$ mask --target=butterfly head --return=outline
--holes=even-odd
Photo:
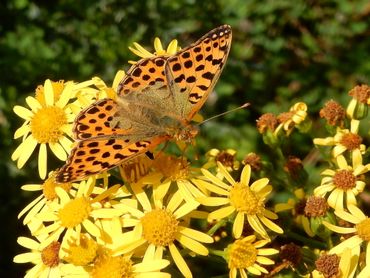
[[[190,125],[188,125],[178,130],[173,136],[176,141],[183,141],[187,143],[191,143],[192,142],[194,137],[198,134],[199,130],[197,127]]]

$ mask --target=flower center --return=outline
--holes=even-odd
[[[325,198],[317,196],[310,196],[307,200],[304,210],[305,215],[309,217],[317,217],[324,216],[326,213],[329,207]]]
[[[261,134],[267,131],[267,130],[274,131],[278,124],[278,120],[274,114],[270,113],[265,113],[267,114],[263,114],[257,121],[257,126],[258,130]]]
[[[179,222],[178,222],[173,214],[165,210],[161,209],[156,209],[147,213],[141,218],[141,222],[143,227],[143,236],[147,241],[156,246],[167,246],[175,240],[175,237],[178,231],[178,226]]]
[[[234,166],[234,161],[235,155],[233,155],[229,153],[226,151],[222,151],[216,156],[215,160],[218,161],[224,165],[224,166],[233,168]]]
[[[61,221],[61,225],[64,227],[68,228],[72,228],[81,223],[86,219],[87,219],[92,209],[89,201],[84,197],[79,197],[67,203],[64,207],[59,210],[59,217]]]
[[[354,188],[356,184],[356,177],[354,176],[352,171],[346,170],[338,170],[333,177],[333,182],[336,187],[342,189],[342,190],[346,190]]]
[[[133,270],[132,261],[124,256],[113,257],[109,255],[102,255],[96,259],[95,263],[91,271],[91,277],[96,278],[130,278],[135,277]]]
[[[52,242],[52,243],[43,249],[41,253],[41,257],[43,264],[49,267],[56,267],[59,263],[59,252],[61,244],[58,242]]]
[[[72,185],[71,183],[60,183],[60,184],[55,182],[55,178],[52,174],[47,180],[46,179],[42,186],[43,190],[43,194],[47,200],[54,200],[57,196],[57,195],[55,191],[55,187],[57,187],[57,186],[62,188],[67,192],[71,189]]]
[[[249,187],[245,185],[240,183],[237,183],[231,188],[229,197],[231,205],[235,207],[237,211],[239,211],[245,213],[249,215],[253,215],[262,213],[264,210],[264,205],[263,203]]]
[[[352,133],[348,133],[343,135],[340,141],[340,143],[344,146],[350,151],[352,151],[359,148],[362,142],[362,138],[357,134]]]
[[[356,225],[357,231],[358,236],[365,241],[370,241],[370,218],[366,218],[366,219],[362,221]]]
[[[69,247],[65,250],[68,254],[68,256],[64,258],[68,262],[74,264],[72,265],[81,266],[85,266],[92,262],[95,258],[97,254],[98,248],[98,244],[92,239],[82,234],[81,235],[79,245],[76,240],[75,240],[69,244]]]
[[[317,260],[316,260],[315,264],[318,271],[324,275],[324,277],[338,277],[339,272],[340,274],[339,267],[340,258],[338,255],[334,254],[330,255],[326,254],[324,254]]]
[[[254,245],[248,242],[244,242],[241,240],[236,240],[229,248],[228,252],[229,262],[228,260],[228,265],[230,269],[235,268],[240,268],[238,269],[247,268],[251,266],[256,262],[257,256],[257,250]]]
[[[34,115],[30,122],[30,126],[33,137],[40,143],[56,143],[60,139],[63,134],[62,128],[67,122],[67,118],[63,109],[53,106],[48,107],[44,107],[38,110]]]

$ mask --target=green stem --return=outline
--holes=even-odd
[[[209,249],[209,254],[215,255],[223,258],[225,254],[225,252],[220,250]]]
[[[220,228],[226,224],[227,220],[223,219],[219,221],[208,231],[208,233],[207,234],[211,236],[213,236],[216,231]]]
[[[327,244],[324,243],[313,239],[309,237],[300,235],[299,234],[292,232],[289,231],[285,232],[286,237],[291,239],[295,239],[303,243],[308,246],[312,247],[313,248],[325,249],[327,248]]]

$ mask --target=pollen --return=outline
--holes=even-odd
[[[261,134],[267,131],[267,130],[274,131],[278,124],[279,123],[278,120],[274,114],[270,113],[266,113],[259,117],[259,118],[257,121],[257,128],[258,130]]]
[[[355,99],[362,103],[367,104],[367,102],[370,97],[370,86],[366,85],[356,85],[351,91],[350,89],[349,95],[353,97]]]
[[[345,110],[340,104],[333,100],[329,100],[331,101],[326,102],[324,106],[320,111],[320,117],[326,119],[326,120],[329,125],[336,126],[342,126],[344,122],[345,116]]]
[[[143,237],[150,243],[156,246],[167,246],[173,242],[178,231],[178,227],[179,223],[173,214],[165,210],[161,209],[156,209],[147,213],[141,218],[141,222],[143,227]]]
[[[68,202],[64,207],[59,210],[59,216],[61,223],[62,226],[68,228],[72,228],[79,224],[80,224],[86,219],[87,219],[92,209],[89,201],[84,197],[80,197],[75,199]]]
[[[245,213],[248,215],[254,215],[262,213],[264,210],[264,205],[263,201],[259,199],[255,193],[247,186],[241,183],[236,183],[232,188],[230,191],[230,195],[229,196],[231,205],[235,207],[237,211]]]
[[[347,133],[343,135],[340,141],[340,143],[344,146],[350,151],[352,151],[359,148],[362,142],[362,137],[357,134],[351,133]]]
[[[90,274],[92,278],[131,278],[135,277],[133,270],[133,264],[131,260],[126,257],[121,256],[113,257],[109,255],[102,255],[97,258],[93,267]]]
[[[53,200],[58,197],[55,191],[55,187],[60,187],[66,191],[67,192],[71,189],[72,185],[71,183],[56,183],[55,180],[55,176],[53,175],[46,179],[42,186],[43,190],[43,194],[47,200]]]
[[[346,190],[354,188],[356,185],[356,177],[354,176],[352,171],[346,170],[338,170],[333,177],[333,184],[338,188],[343,189],[341,190]]]
[[[157,170],[161,172],[165,177],[167,177],[173,181],[175,181],[188,178],[190,170],[189,168],[189,164],[186,160],[185,158],[181,157],[182,158],[177,158],[172,156],[168,156],[160,155],[155,160],[153,164],[153,167]]]
[[[41,253],[41,257],[43,264],[49,267],[56,267],[59,263],[59,252],[61,244],[58,242],[52,242],[52,243],[43,249]]]
[[[317,196],[310,196],[307,200],[305,208],[305,215],[309,217],[317,217],[324,216],[329,208],[329,206],[325,198]]]
[[[75,239],[73,242],[69,243],[69,247],[65,248],[65,252],[69,255],[64,259],[68,262],[74,265],[79,266],[85,266],[92,262],[96,258],[98,249],[98,244],[92,239],[82,234],[79,243]]]
[[[228,261],[228,265],[230,269],[236,268],[238,269],[242,269],[250,267],[256,262],[258,253],[257,250],[254,245],[248,242],[244,242],[241,240],[236,240],[233,244],[229,245],[229,246],[227,251],[229,260]]]
[[[362,221],[356,225],[357,231],[358,236],[365,241],[369,242],[370,240],[370,218],[366,218],[366,219]]]
[[[67,122],[67,118],[65,112],[61,108],[54,106],[50,106],[46,107],[43,107],[36,112],[30,122],[30,126],[33,137],[40,143],[56,143],[63,136],[63,132],[62,127],[69,122]]]
[[[325,278],[338,277],[340,273],[339,266],[340,259],[338,255],[334,254],[330,255],[326,254],[324,254],[315,262],[316,268],[320,273],[322,273]]]

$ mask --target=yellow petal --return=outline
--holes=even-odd
[[[168,246],[172,257],[176,265],[184,276],[189,278],[193,277],[191,272],[185,261],[181,255],[177,248],[174,244],[169,244],[169,246]]]
[[[31,120],[34,114],[33,113],[33,112],[26,108],[18,105],[15,105],[13,109],[14,113],[18,115],[20,117],[26,120]]]
[[[47,155],[46,144],[42,143],[40,146],[38,158],[38,164],[39,176],[42,178],[40,179],[45,179],[47,172]]]
[[[21,143],[22,147],[20,148],[21,154],[20,154],[18,159],[17,166],[19,169],[22,168],[29,158],[37,145],[37,141],[34,139],[32,135],[31,135],[27,137],[25,141]],[[15,156],[17,151],[20,146],[19,146],[13,154]]]
[[[201,255],[206,256],[208,255],[208,249],[203,245],[197,241],[181,234],[177,234],[176,238],[183,246],[196,253]]]

